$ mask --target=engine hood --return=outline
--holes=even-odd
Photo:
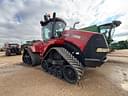
[[[82,50],[83,52],[84,48],[92,36],[98,34],[100,35],[100,33],[92,32],[88,31],[74,30],[67,30],[65,31],[64,31],[62,35],[65,41],[69,42],[75,45],[79,48],[80,48],[81,52]]]

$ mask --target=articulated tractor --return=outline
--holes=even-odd
[[[108,45],[106,40],[103,34],[95,32],[83,31],[78,30],[74,29],[66,30],[65,31],[66,23],[63,19],[56,17],[56,13],[53,13],[53,15],[51,18],[50,15],[44,15],[44,20],[40,21],[40,22],[42,29],[42,39],[44,40],[35,42],[32,45],[25,48],[23,54],[22,58],[24,64],[32,66],[38,65],[40,64],[43,70],[48,73],[53,75],[68,82],[72,84],[79,82],[79,81],[83,75],[86,67],[98,67],[102,65],[107,60],[106,56],[109,51]]]

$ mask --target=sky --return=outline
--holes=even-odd
[[[113,20],[119,20],[123,23],[117,28],[116,28],[114,36],[114,40],[116,41],[128,39],[128,0],[0,0],[0,45],[1,45],[6,42],[18,42],[22,43],[27,40],[40,39],[41,39],[41,31],[40,20],[42,20],[43,15],[47,13],[52,15],[52,12],[56,12],[58,17],[64,18],[63,19],[67,22],[67,26],[73,27],[74,22],[78,21],[81,23],[76,27],[78,28],[85,27],[90,25],[108,23],[106,22],[110,22]]]

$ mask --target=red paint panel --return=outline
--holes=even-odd
[[[60,46],[64,44],[64,40],[61,38],[55,38],[57,39],[52,39],[48,41],[43,43],[44,48],[42,52],[41,53],[42,57],[45,53],[46,52],[48,51],[46,50],[50,48],[48,47],[55,46]]]
[[[37,52],[41,54],[44,54],[47,49],[48,48],[52,45],[63,45],[64,44],[64,40],[60,38],[61,39],[57,38],[56,39],[52,39],[46,42],[39,41],[34,43],[33,44],[31,47],[32,52]]]
[[[36,52],[41,53],[43,51],[44,47],[43,42],[39,41],[38,41],[34,43],[33,43],[31,47],[32,52]]]
[[[92,36],[95,34],[99,34],[98,33],[92,32],[88,32],[77,30],[71,30],[69,31],[70,30],[66,31],[63,33],[64,39],[65,40],[74,44],[82,50],[80,51],[83,51],[91,37]]]

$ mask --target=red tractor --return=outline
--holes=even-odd
[[[56,13],[53,13],[53,17],[52,18],[48,15],[44,15],[44,21],[40,21],[40,23],[42,27],[42,33],[43,41],[40,41],[36,42],[24,49],[23,56],[22,58],[24,63],[25,64],[33,66],[40,64],[44,71],[48,72],[49,73],[67,81],[68,82],[73,84],[78,82],[81,78],[83,76],[84,70],[85,68],[90,67],[96,67],[102,65],[106,60],[106,56],[109,50],[107,42],[105,38],[101,33],[91,32],[76,30],[65,30],[66,25],[65,21],[60,18],[56,17]]]

